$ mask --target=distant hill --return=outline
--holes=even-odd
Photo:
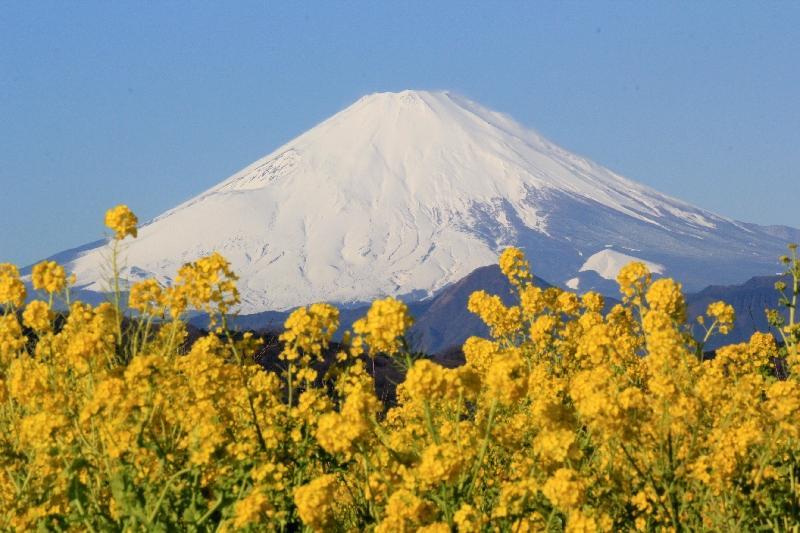
[[[410,312],[415,320],[407,336],[413,349],[430,354],[449,353],[459,348],[469,336],[488,336],[488,329],[478,317],[467,310],[468,297],[475,291],[482,290],[498,295],[508,306],[515,303],[512,287],[496,265],[478,268],[468,275],[438,292],[434,297],[423,301],[409,303]],[[704,313],[708,304],[721,299],[734,306],[737,316],[734,328],[728,335],[715,337],[706,348],[713,349],[722,344],[745,341],[756,331],[770,331],[765,315],[765,309],[777,309],[779,296],[773,285],[782,277],[777,276],[754,277],[741,285],[710,286],[698,292],[686,294],[688,312],[691,320]],[[243,330],[248,329],[262,333],[276,333],[281,331],[290,311],[260,313],[231,317],[231,325]],[[351,328],[354,321],[365,315],[369,307],[365,305],[340,309],[340,327],[336,340],[340,339],[343,331]],[[201,328],[207,326],[207,316],[199,315],[191,318],[190,323]],[[533,283],[542,288],[552,287],[550,283],[536,276]],[[620,301],[606,296],[607,310]]]
[[[780,276],[757,276],[740,285],[710,286],[696,293],[687,295],[688,312],[692,318],[704,313],[709,303],[720,300],[724,300],[736,309],[736,320],[734,328],[728,335],[716,337],[707,348],[714,348],[722,344],[746,341],[756,331],[766,332],[771,330],[765,315],[765,309],[778,309],[779,294],[774,287],[775,283],[784,278]]]
[[[459,281],[446,287],[433,298],[426,311],[418,316],[410,332],[410,338],[414,347],[428,353],[436,353],[452,347],[459,346],[471,335],[488,336],[489,332],[484,323],[475,315],[467,310],[468,297],[475,291],[482,290],[498,295],[507,305],[514,304],[512,287],[497,265],[492,265],[477,269]],[[534,283],[543,288],[551,286],[546,281],[536,278]]]
[[[419,315],[411,331],[411,337],[421,351],[432,353],[446,352],[461,345],[470,335],[487,336],[488,330],[478,317],[466,310],[469,294],[479,289],[500,296],[508,304],[514,303],[510,285],[497,266],[489,266],[477,269],[460,281],[445,288],[434,297],[426,311]],[[722,299],[736,308],[737,319],[734,328],[727,336],[715,336],[706,348],[712,349],[722,344],[745,341],[756,331],[770,331],[765,315],[765,308],[777,309],[779,295],[773,286],[780,276],[764,276],[753,278],[741,285],[711,286],[698,292],[686,295],[688,313],[691,320],[704,313],[709,303]],[[542,288],[552,285],[538,278],[534,282]],[[619,302],[607,297],[607,308]]]

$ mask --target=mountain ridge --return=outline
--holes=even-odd
[[[445,287],[430,299],[409,303],[409,311],[414,321],[407,335],[411,349],[435,356],[459,350],[465,340],[471,336],[489,338],[489,330],[479,317],[467,310],[467,301],[473,292],[481,290],[500,297],[506,305],[518,305],[514,289],[497,265],[489,265],[475,270],[460,280]],[[739,285],[711,285],[699,291],[685,294],[688,322],[693,324],[697,316],[704,315],[709,304],[721,300],[733,306],[736,311],[736,320],[728,335],[715,335],[706,345],[706,349],[715,349],[721,345],[747,341],[755,331],[763,332],[772,331],[765,314],[766,309],[781,310],[779,293],[774,288],[775,282],[786,279],[785,275],[756,276]],[[290,311],[267,311],[250,315],[228,317],[228,324],[240,330],[251,330],[261,333],[279,334]],[[353,322],[366,314],[370,305],[365,305],[340,309],[340,326],[335,336],[338,341],[345,330],[351,330]],[[190,319],[190,323],[199,328],[207,327],[208,316],[199,315]],[[606,296],[606,312],[620,301],[618,291],[616,297]],[[545,289],[553,285],[534,275],[533,285]]]

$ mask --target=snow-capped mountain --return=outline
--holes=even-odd
[[[140,229],[139,237],[127,246],[125,277],[131,281],[152,276],[168,284],[182,264],[217,250],[227,257],[240,277],[244,313],[288,308],[317,301],[344,303],[364,302],[385,294],[420,300],[482,266],[494,263],[500,251],[511,244],[525,248],[538,276],[581,290],[613,277],[625,260],[645,259],[664,274],[679,278],[690,289],[714,283],[731,283],[778,271],[777,256],[783,253],[786,241],[800,237],[799,231],[783,227],[763,227],[727,219],[655,191],[563,149],[506,116],[447,92],[404,91],[369,95],[212,188],[155,218]],[[83,289],[103,290],[108,252],[100,241],[55,256],[75,272]]]

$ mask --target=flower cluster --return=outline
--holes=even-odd
[[[26,326],[38,333],[44,333],[50,329],[54,318],[54,314],[47,302],[35,300],[27,305],[22,315],[23,321]]]
[[[301,307],[292,312],[284,324],[285,331],[280,335],[280,340],[286,343],[287,347],[281,354],[284,359],[291,360],[303,357],[305,364],[311,363],[311,358],[318,360],[322,358],[323,351],[327,348],[333,335],[338,328],[339,322],[339,310],[330,305],[319,303],[306,307]]]
[[[34,289],[39,290],[43,290],[50,294],[54,294],[62,292],[65,288],[67,283],[67,278],[66,273],[63,267],[54,261],[43,261],[32,268],[31,279]]]
[[[176,284],[170,294],[170,306],[180,308],[188,305],[198,310],[207,312],[212,317],[212,321],[218,316],[224,317],[232,308],[240,302],[236,282],[238,278],[231,269],[228,261],[219,252],[215,252],[210,255],[181,267],[176,278]]]
[[[160,284],[155,279],[147,279],[130,286],[128,306],[132,309],[144,315],[162,316],[167,303],[165,297],[166,296]]]
[[[472,337],[463,345],[464,364],[451,369],[410,351],[404,337],[411,321],[406,305],[392,298],[377,301],[337,346],[334,342],[340,313],[327,303],[298,308],[288,318],[270,371],[255,363],[259,344],[252,334],[227,331],[225,317],[239,300],[231,265],[217,253],[184,266],[168,288],[151,279],[132,285],[128,305],[136,313],[122,321],[119,305],[73,302],[58,314],[52,301],[34,300],[25,305],[25,287],[15,266],[0,264],[0,530],[374,531],[379,532],[754,530],[793,530],[800,524],[797,478],[800,473],[800,365],[794,307],[800,288],[785,296],[788,311],[770,314],[782,339],[763,332],[707,355],[701,349],[710,336],[729,332],[736,318],[730,305],[715,301],[707,309],[702,340],[693,338],[680,285],[669,279],[654,280],[643,263],[628,264],[618,275],[622,302],[608,309],[601,295],[535,287],[527,260],[518,249],[508,249],[501,257],[501,268],[514,289],[513,302],[481,291],[472,295],[468,308],[486,322],[491,338]],[[60,266],[45,262],[34,269],[33,286],[52,295],[69,289]],[[212,314],[223,326],[190,339],[182,316],[189,307]],[[382,365],[399,376],[395,394],[380,400],[370,368]],[[119,240],[135,233],[135,215],[117,207],[108,218]],[[800,287],[800,261],[793,255],[789,262]]]
[[[353,325],[354,332],[362,337],[369,346],[372,354],[385,353],[392,354],[397,352],[400,348],[403,335],[412,322],[407,306],[402,302],[390,297],[385,299],[373,302],[366,316],[356,321]]]
[[[0,263],[0,306],[6,306],[21,307],[24,303],[26,296],[26,288],[20,277],[19,269],[14,265],[7,263]]]
[[[121,204],[107,211],[105,215],[105,225],[114,232],[115,240],[123,240],[126,236],[137,237],[137,231],[138,219],[134,213],[125,205]]]
[[[531,273],[529,263],[520,249],[513,247],[509,247],[499,256],[499,265],[502,272],[509,280],[512,284],[518,287],[531,281]]]
[[[735,310],[730,304],[720,301],[709,304],[706,314],[717,323],[717,326],[722,334],[727,334],[733,326],[735,319]]]

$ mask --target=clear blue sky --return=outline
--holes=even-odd
[[[800,3],[662,2],[561,3],[449,2],[30,2],[3,2],[0,22],[0,260],[29,263],[57,251],[102,237],[104,209],[125,201],[145,220],[209,187],[369,92],[410,88],[453,90],[512,116],[566,147],[640,182],[722,214],[748,221],[800,226]]]

